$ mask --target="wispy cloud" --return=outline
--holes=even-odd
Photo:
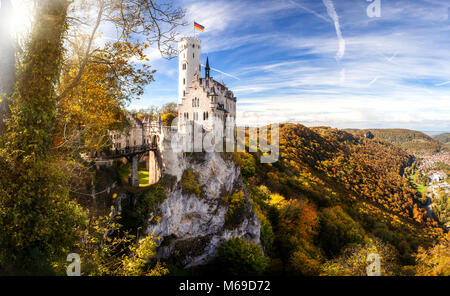
[[[295,6],[296,6],[304,10],[309,13],[310,13],[323,20],[327,22],[330,22],[330,20],[321,14],[318,13],[304,5],[299,3],[300,2],[294,1],[288,1],[291,3]]]
[[[449,85],[450,83],[450,81],[445,81],[447,82],[444,82],[440,83],[434,85],[436,86],[440,86]]]
[[[192,18],[207,28],[201,35],[203,51],[213,57],[213,65],[224,74],[227,84],[238,98],[238,117],[241,122],[251,123],[257,120],[271,122],[295,121],[308,125],[328,125],[336,127],[398,127],[433,130],[450,130],[450,102],[448,93],[450,84],[450,23],[448,19],[449,1],[425,0],[411,1],[407,0],[383,1],[382,19],[369,19],[366,14],[367,2],[358,0],[285,0],[280,2],[264,1],[201,1],[182,0]],[[173,61],[156,60],[157,73],[171,72],[171,76],[159,75],[147,94],[149,102],[169,101],[176,97],[178,64]],[[190,26],[185,34],[192,35]]]
[[[344,39],[342,35],[341,29],[339,21],[339,17],[337,13],[336,12],[333,2],[330,0],[323,0],[323,2],[327,9],[328,14],[333,21],[335,27],[337,38],[338,38],[339,46],[338,53],[337,51],[336,57],[338,60],[342,59],[345,53],[346,44]]]

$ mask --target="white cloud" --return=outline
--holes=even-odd
[[[342,59],[345,53],[345,49],[346,45],[345,41],[342,35],[341,29],[339,21],[339,16],[338,16],[333,3],[331,0],[322,0],[327,9],[328,14],[333,21],[335,27],[337,38],[338,38],[339,46],[338,53],[337,51],[336,57],[338,60]]]

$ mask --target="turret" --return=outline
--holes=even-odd
[[[210,70],[209,61],[209,57],[207,57],[207,59],[205,69],[205,78],[208,78],[206,79],[210,78]]]
[[[179,104],[182,103],[182,99],[185,97],[188,90],[192,85],[192,83],[195,74],[201,75],[201,40],[197,38],[191,37],[184,37],[178,42],[179,60]]]

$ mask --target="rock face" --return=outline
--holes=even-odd
[[[188,157],[181,153],[162,152],[164,166],[163,174],[176,176],[178,183],[171,188],[166,189],[167,198],[159,205],[158,213],[162,218],[155,224],[150,224],[146,230],[146,234],[152,234],[161,238],[159,250],[156,257],[165,258],[171,255],[177,255],[185,267],[190,267],[207,263],[215,256],[217,247],[225,240],[234,237],[242,237],[249,241],[260,244],[260,224],[256,215],[252,209],[249,199],[241,180],[240,169],[233,161],[223,159],[220,153],[194,153]],[[187,193],[182,189],[182,174],[187,169],[191,169],[197,177],[198,184],[201,189],[201,194]],[[234,215],[232,224],[226,216],[230,214],[229,205],[229,197],[235,194],[240,194],[243,198],[241,210],[238,216]]]

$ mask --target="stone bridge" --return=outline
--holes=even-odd
[[[112,146],[110,150],[92,155],[98,165],[103,162],[112,163],[109,161],[116,159],[126,159],[131,165],[131,172],[130,185],[134,187],[139,187],[138,170],[138,164],[141,159],[148,155],[149,184],[153,184],[159,181],[161,174],[162,161],[161,156],[162,143],[164,138],[164,132],[165,128],[160,121],[152,122],[142,122],[134,118],[129,118],[131,125],[131,129],[123,133],[115,132],[111,132]]]

